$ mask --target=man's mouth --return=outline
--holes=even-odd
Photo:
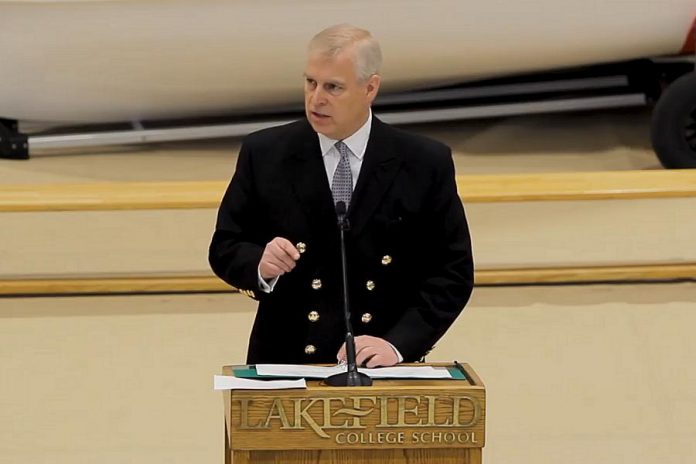
[[[319,119],[326,119],[330,117],[328,115],[313,111],[311,111],[312,116]]]

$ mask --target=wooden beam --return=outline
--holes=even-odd
[[[182,209],[213,208],[218,206],[226,186],[225,182],[213,181],[195,182],[110,182],[83,184],[57,184],[0,186],[0,212],[88,211],[170,209]]]
[[[456,179],[460,196],[466,203],[495,202],[549,201],[563,201],[615,199],[670,198],[696,196],[696,170],[658,170],[654,171],[626,171],[555,173],[508,175],[491,175],[461,176]]]
[[[193,276],[145,276],[84,278],[77,277],[63,278],[23,279],[10,279],[0,280],[0,295],[54,295],[77,294],[132,294],[165,293],[212,292],[235,292],[238,291],[213,276]]]
[[[110,294],[184,293],[197,292],[234,292],[238,291],[211,275],[193,275],[189,276],[144,276],[88,278],[12,279],[0,280],[0,296],[18,295]],[[614,266],[508,269],[486,269],[477,271],[475,280],[477,286],[498,285],[593,283],[607,282],[611,283],[624,282],[696,280],[696,263],[662,264],[631,266]]]
[[[457,184],[460,196],[465,203],[537,201],[566,201],[585,200],[696,197],[696,170],[656,170],[648,171],[588,172],[500,175],[470,175],[457,177]],[[228,183],[220,181],[188,182],[114,182],[83,184],[5,185],[0,187],[0,212],[120,210],[217,208]]]
[[[501,285],[595,283],[607,282],[611,283],[692,280],[696,280],[696,263],[686,263],[682,264],[662,264],[619,266],[556,267],[552,268],[489,269],[476,271],[475,281],[476,285]]]

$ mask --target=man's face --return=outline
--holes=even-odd
[[[370,105],[376,96],[379,87],[380,79],[378,75],[373,75],[365,82],[360,82],[356,75],[352,50],[345,50],[335,57],[328,57],[318,54],[309,54],[305,74],[305,84],[304,88],[306,116],[315,131],[335,140],[341,140],[351,135],[361,127],[367,119]]]

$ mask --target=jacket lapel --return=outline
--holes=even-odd
[[[301,128],[302,134],[296,139],[297,143],[290,149],[290,154],[286,160],[285,167],[288,174],[293,192],[299,200],[300,204],[304,210],[312,231],[316,231],[321,236],[327,228],[335,226],[336,218],[331,192],[326,173],[317,135],[307,121]]]
[[[351,225],[351,234],[356,237],[369,221],[393,181],[401,166],[402,160],[397,156],[391,143],[391,139],[388,135],[389,127],[373,116],[371,132],[357,184],[352,196],[348,215]],[[331,196],[329,188],[329,197]]]

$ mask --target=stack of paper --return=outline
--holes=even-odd
[[[319,366],[284,364],[260,364],[256,366],[257,375],[261,376],[284,377],[319,378],[325,378],[335,374],[341,373],[346,371],[346,367],[344,364],[324,367]],[[423,366],[393,366],[395,367],[371,368],[358,368],[360,372],[364,373],[373,378],[426,378],[430,379],[439,378],[453,378],[447,368],[443,367]]]
[[[230,376],[214,375],[214,390],[252,389],[301,389],[306,388],[306,383],[304,379],[294,380],[290,381],[286,380],[257,380],[241,378]]]
[[[256,374],[260,377],[265,377],[266,379],[260,380],[218,375],[214,376],[214,390],[245,389],[287,389],[306,388],[305,378],[326,378],[332,375],[346,372],[346,365],[342,364],[334,366],[320,366],[285,364],[258,364],[256,368]],[[451,379],[452,376],[446,367],[420,366],[396,366],[380,368],[359,368],[358,370],[374,378],[399,378],[422,379]],[[288,378],[298,378],[298,380],[269,380],[277,377]]]

